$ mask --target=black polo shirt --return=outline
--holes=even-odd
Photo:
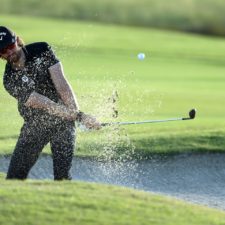
[[[23,48],[26,58],[25,67],[21,70],[17,70],[13,69],[9,63],[6,64],[4,76],[3,81],[5,89],[14,97],[18,100],[18,109],[22,117],[26,120],[32,119],[40,117],[45,118],[51,116],[43,110],[37,109],[33,109],[30,107],[26,107],[24,104],[27,100],[32,92],[34,91],[49,98],[50,99],[55,102],[59,102],[59,96],[50,77],[49,73],[48,68],[55,64],[59,62],[51,48],[47,43],[43,42],[38,42],[27,45]]]

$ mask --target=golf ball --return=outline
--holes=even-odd
[[[145,54],[143,53],[139,53],[137,56],[139,60],[144,60],[145,58]]]

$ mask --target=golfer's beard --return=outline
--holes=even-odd
[[[18,62],[19,61],[22,54],[22,50],[20,51],[19,51],[15,53],[12,53],[14,54],[10,57],[9,57],[8,61],[12,64],[14,64]]]

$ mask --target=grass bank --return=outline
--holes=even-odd
[[[221,225],[225,223],[225,213],[221,211],[182,202],[174,199],[134,190],[120,187],[79,182],[61,182],[39,181],[33,181],[29,180],[24,182],[18,181],[4,181],[0,174],[0,197],[1,201],[0,208],[0,224],[9,225],[16,224],[20,225],[29,224],[41,225],[62,224],[68,225],[71,224],[88,225],[115,224],[120,225],[124,224],[141,225],[159,225],[163,224],[168,225],[172,224],[187,225]]]
[[[186,117],[190,108],[197,108],[197,118],[192,121],[183,121],[155,124],[105,128],[101,131],[87,133],[78,131],[77,150],[78,155],[87,155],[110,154],[115,155],[121,149],[128,149],[124,152],[140,153],[145,156],[152,153],[163,153],[193,151],[224,151],[224,142],[225,124],[224,117],[225,111],[223,104],[225,96],[224,85],[225,79],[224,75],[225,69],[225,40],[221,38],[208,38],[195,35],[189,35],[177,32],[161,31],[150,29],[133,28],[129,27],[107,26],[91,22],[78,22],[63,20],[40,19],[40,18],[5,15],[1,15],[2,24],[9,26],[22,36],[27,43],[38,41],[47,41],[53,46],[58,56],[63,63],[66,75],[76,93],[81,109],[96,116],[100,121],[138,121],[152,119],[160,119],[178,117]],[[14,146],[22,124],[22,120],[18,114],[16,102],[4,89],[1,84],[0,91],[1,98],[0,107],[0,154],[7,154],[11,152]],[[147,58],[143,61],[137,60],[138,52],[145,52]],[[113,107],[119,111],[118,118],[113,118]],[[0,69],[3,73],[4,63],[0,62]],[[113,103],[113,98],[116,98],[116,103]]]

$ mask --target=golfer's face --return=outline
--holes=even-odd
[[[19,54],[21,50],[21,49],[17,44],[17,40],[16,42],[11,44],[0,51],[0,54],[1,58],[5,59],[6,60],[11,63],[14,62],[18,61],[20,54]]]

